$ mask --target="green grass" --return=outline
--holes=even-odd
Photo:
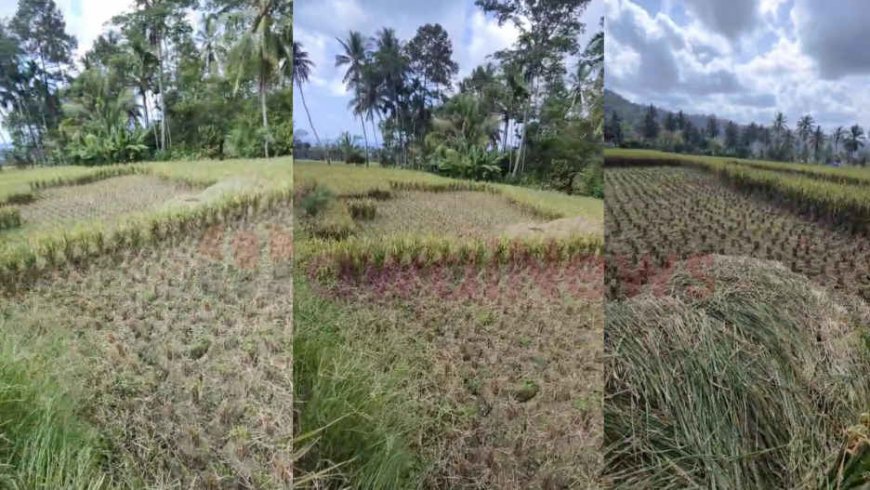
[[[311,440],[300,440],[299,444],[315,443],[300,463],[311,473],[323,471],[334,476],[334,485],[341,486],[352,483],[355,489],[414,488],[425,465],[419,455],[411,449],[413,434],[425,429],[430,420],[416,418],[420,411],[414,398],[405,397],[403,373],[407,366],[395,366],[390,370],[379,369],[378,363],[345,343],[344,331],[356,326],[358,312],[321,297],[312,291],[303,274],[297,274],[294,283],[294,366],[296,381],[295,399],[304,401],[299,412],[299,433],[316,433]]]
[[[101,467],[107,456],[97,430],[85,421],[70,387],[76,385],[71,366],[67,362],[68,340],[64,334],[48,329],[41,331],[24,331],[0,318],[0,488],[36,488],[92,489],[109,488],[110,478],[102,471]]]

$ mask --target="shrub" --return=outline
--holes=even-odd
[[[334,195],[331,190],[323,186],[318,185],[315,183],[313,187],[308,190],[303,190],[302,194],[305,196],[300,200],[300,205],[308,216],[316,216],[325,209],[333,199]]]
[[[364,164],[366,163],[364,155],[357,151],[354,151],[349,154],[346,160],[346,163],[351,164]]]

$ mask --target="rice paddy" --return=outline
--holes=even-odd
[[[47,226],[15,244],[5,243],[0,322],[4,352],[12,352],[0,367],[0,412],[4,418],[0,448],[0,486],[23,488],[286,488],[292,480],[294,463],[293,436],[292,288],[291,160],[206,162],[144,164],[140,172],[60,185],[39,185],[33,202],[16,206],[24,215],[22,234],[31,226]],[[22,409],[21,402],[32,399],[40,413]],[[32,179],[42,178],[43,173],[35,170]]]
[[[830,169],[642,152],[616,151],[606,154],[606,295],[605,480],[613,488],[837,488],[860,472],[860,459],[850,458],[843,448],[855,446],[842,437],[870,406],[870,350],[866,341],[870,331],[870,247],[865,218],[869,203],[861,169]],[[841,471],[849,460],[852,476]]]
[[[532,239],[507,236],[511,224],[537,225],[575,210],[579,218],[601,226],[600,205],[550,192],[445,179],[422,173],[306,163],[297,166],[297,258],[294,333],[299,434],[314,433],[309,450],[298,466],[303,474],[316,475],[320,488],[594,488],[600,471],[601,413],[602,243],[600,233],[562,237],[540,236]]]

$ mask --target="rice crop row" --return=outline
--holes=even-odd
[[[677,261],[714,254],[749,256],[779,261],[794,271],[805,275],[824,285],[870,298],[870,241],[866,235],[833,230],[762,200],[753,199],[722,184],[713,176],[698,170],[682,167],[636,167],[632,168],[608,168],[605,173],[606,197],[608,216],[606,226],[608,294],[612,297],[632,296],[648,285],[654,286],[667,277]]]
[[[35,191],[55,187],[90,184],[97,181],[121,176],[142,174],[147,172],[146,167],[138,165],[114,165],[99,167],[96,170],[80,175],[57,176],[29,181],[31,190]]]
[[[669,164],[676,165],[698,163],[713,166],[725,164],[732,164],[762,170],[770,170],[790,174],[806,176],[843,184],[870,185],[870,169],[862,167],[831,167],[824,165],[744,159],[737,159],[730,157],[717,157],[701,155],[692,155],[671,153],[654,150],[606,149],[605,154],[608,166],[632,166],[648,164],[658,165]]]
[[[822,220],[832,225],[846,228],[853,233],[870,234],[870,186],[816,178],[807,174],[796,175],[773,170],[749,167],[733,160],[708,158],[664,153],[650,155],[646,153],[611,152],[606,155],[606,165],[611,168],[630,166],[686,166],[700,168],[714,173],[740,190],[776,201],[798,213],[807,215],[811,219]]]
[[[298,259],[306,264],[310,275],[321,280],[351,277],[382,268],[413,266],[420,268],[445,265],[457,266],[464,265],[510,264],[543,263],[570,260],[579,256],[600,256],[603,250],[603,242],[599,237],[583,236],[557,240],[520,240],[503,238],[486,240],[481,239],[461,240],[430,236],[405,236],[381,240],[353,238],[341,241],[319,240],[308,241],[297,252]]]
[[[343,165],[327,165],[309,162],[295,162],[294,171],[297,184],[303,187],[319,183],[329,188],[337,195],[343,197],[367,197],[377,199],[388,199],[397,191],[413,191],[444,192],[471,191],[488,192],[501,195],[514,204],[547,219],[581,216],[598,221],[603,221],[604,208],[601,200],[582,196],[573,196],[553,191],[534,189],[509,185],[468,181],[448,178],[424,172],[400,169],[374,168],[365,168]]]
[[[110,231],[96,223],[85,227],[49,233],[35,237],[28,242],[0,250],[0,283],[13,288],[31,280],[46,270],[68,263],[77,265],[90,258],[109,253],[138,248],[148,243],[182,238],[189,232],[213,225],[252,217],[262,211],[290,203],[292,198],[292,188],[288,187],[267,192],[250,192],[228,196],[220,200],[192,208],[168,210],[132,217]]]

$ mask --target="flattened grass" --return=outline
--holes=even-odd
[[[805,489],[830,488],[827,474],[836,464],[844,432],[870,404],[870,355],[861,338],[870,326],[870,312],[862,301],[834,296],[774,263],[742,258],[717,256],[708,271],[713,288],[699,294],[696,279],[686,271],[677,271],[670,284],[672,293],[667,296],[649,294],[607,304],[605,430],[606,458],[605,471],[614,488],[782,488]]]

